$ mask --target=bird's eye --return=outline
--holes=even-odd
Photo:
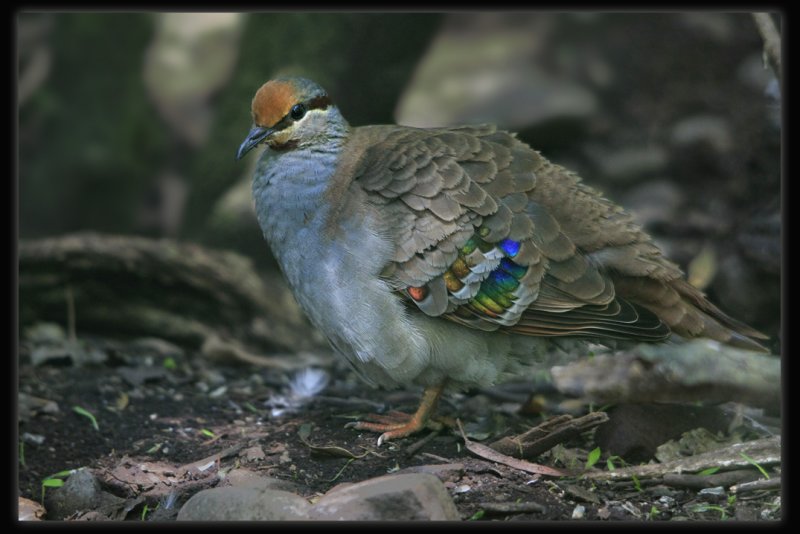
[[[297,104],[291,108],[290,115],[292,119],[296,121],[302,119],[306,113],[306,107],[302,104]]]

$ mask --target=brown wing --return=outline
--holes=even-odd
[[[380,214],[386,226],[380,230],[390,235],[397,248],[383,275],[425,314],[446,318],[474,328],[546,336],[583,336],[657,340],[667,337],[671,328],[682,335],[705,335],[719,340],[757,345],[745,337],[759,334],[729,319],[683,281],[681,270],[665,259],[647,236],[622,209],[580,182],[579,177],[551,163],[510,134],[485,126],[448,129],[419,129],[395,127],[356,128],[351,142],[366,147],[345,164],[356,178],[347,187],[357,187]],[[679,295],[675,302],[658,300],[663,293]]]

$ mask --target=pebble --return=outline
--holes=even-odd
[[[679,146],[691,145],[705,142],[717,152],[721,154],[729,152],[733,146],[729,123],[722,117],[711,115],[695,115],[678,121],[672,128],[671,135],[672,143]]]

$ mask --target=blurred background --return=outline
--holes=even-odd
[[[252,211],[250,181],[257,154],[236,162],[235,152],[251,126],[250,100],[265,80],[281,74],[305,75],[324,86],[352,125],[392,123],[423,127],[489,121],[511,130],[551,160],[577,172],[588,183],[631,210],[671,258],[727,312],[772,336],[772,350],[778,350],[780,320],[781,188],[781,122],[779,84],[762,55],[763,42],[750,13],[484,13],[480,14],[224,13],[35,13],[18,13],[19,238],[25,243],[87,231],[105,235],[168,239],[237,253],[249,259],[269,286],[281,283]],[[22,327],[46,319],[63,322],[63,308],[40,304],[45,287],[64,280],[26,277],[43,264],[28,261],[32,249],[22,249],[20,263]],[[79,327],[92,329],[91,313],[82,312]]]

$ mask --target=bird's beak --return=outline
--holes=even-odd
[[[271,128],[267,128],[256,126],[254,126],[250,131],[242,144],[241,144],[237,153],[236,160],[241,159],[244,155],[276,131]]]

